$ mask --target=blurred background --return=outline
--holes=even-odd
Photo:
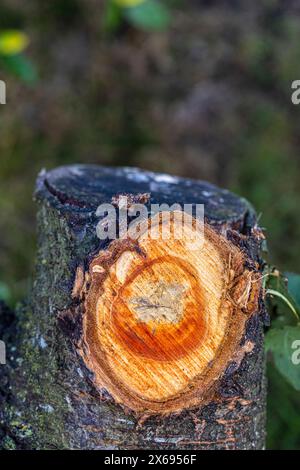
[[[227,188],[249,199],[260,213],[260,224],[266,229],[272,262],[283,271],[300,271],[300,252],[299,247],[300,225],[299,213],[300,203],[300,108],[291,103],[291,82],[300,78],[300,4],[298,0],[263,0],[256,2],[249,0],[164,0],[53,0],[46,2],[35,0],[0,0],[0,79],[7,83],[7,105],[0,105],[0,297],[13,305],[25,296],[33,266],[35,247],[35,207],[32,196],[36,175],[42,169],[70,163],[94,163],[112,165],[130,165],[206,180]],[[300,448],[300,395],[269,365],[268,434],[268,447],[280,449]]]

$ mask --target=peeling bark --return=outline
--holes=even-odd
[[[2,403],[0,414],[0,437],[3,448],[145,449],[260,449],[264,447],[265,429],[265,386],[263,340],[263,327],[266,317],[260,281],[261,268],[260,249],[263,236],[256,224],[255,213],[246,201],[207,183],[152,173],[130,168],[118,169],[76,165],[42,173],[38,179],[36,195],[38,206],[38,248],[35,280],[30,300],[18,310],[16,321],[5,330],[4,338],[7,342],[9,361],[7,366],[1,366],[0,395]],[[228,330],[229,335],[240,329],[233,347],[229,349],[223,366],[214,377],[214,385],[206,396],[203,388],[193,388],[193,400],[177,401],[177,407],[137,406],[137,400],[127,400],[116,396],[117,381],[111,388],[106,380],[101,387],[94,367],[87,359],[88,351],[84,322],[86,301],[91,301],[90,293],[93,288],[92,273],[99,279],[107,279],[107,272],[123,252],[143,250],[138,243],[127,241],[125,245],[117,241],[110,245],[99,240],[96,235],[97,218],[95,213],[99,204],[112,201],[117,204],[121,194],[127,194],[132,202],[180,204],[195,202],[205,204],[206,224],[217,239],[221,240],[243,259],[238,270],[235,265],[226,264],[227,292],[231,293],[230,303],[234,308],[234,327]],[[175,323],[184,310],[177,308],[172,318]],[[147,310],[147,318],[156,312]],[[158,305],[158,293],[153,304]]]

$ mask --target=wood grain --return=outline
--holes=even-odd
[[[94,373],[96,385],[100,388],[105,387],[115,400],[138,412],[157,413],[167,413],[195,406],[212,399],[217,382],[238,349],[245,327],[246,320],[258,309],[257,301],[261,286],[258,274],[245,268],[245,255],[235,246],[207,225],[201,230],[194,219],[184,229],[179,239],[176,234],[180,231],[178,214],[172,211],[170,221],[171,235],[167,240],[163,235],[164,216],[142,222],[137,240],[124,239],[114,241],[108,250],[102,251],[92,260],[83,290],[85,298],[84,337],[80,352],[87,365]],[[155,239],[151,237],[153,226],[158,229]]]

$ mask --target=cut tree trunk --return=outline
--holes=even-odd
[[[38,203],[38,249],[35,279],[30,300],[18,310],[15,321],[1,334],[7,343],[8,364],[0,368],[2,400],[0,430],[3,448],[134,449],[262,449],[265,441],[265,385],[263,339],[263,325],[266,318],[261,277],[262,263],[260,252],[263,235],[257,225],[254,211],[245,200],[207,183],[134,169],[75,165],[41,173],[37,184],[36,199]],[[103,202],[119,209],[117,221],[135,221],[136,236],[124,237],[121,233],[111,242],[99,238],[100,230],[112,231],[114,218],[96,211]],[[150,210],[150,204],[178,205],[136,220],[134,211],[143,204]],[[204,204],[205,222],[203,226],[195,216],[182,212],[184,204]],[[171,227],[170,237],[162,237],[165,227]],[[178,238],[183,215],[187,222]],[[129,219],[120,217],[127,208]]]

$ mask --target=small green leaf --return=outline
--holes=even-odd
[[[8,71],[9,71],[24,81],[28,83],[34,83],[37,79],[37,72],[32,62],[23,55],[17,54],[18,55],[5,56],[1,58],[1,61]]]
[[[266,350],[272,354],[276,368],[296,390],[300,391],[300,325],[296,326],[286,326],[281,329],[270,329],[266,336]]]
[[[0,32],[0,54],[7,56],[18,54],[22,52],[26,48],[29,43],[29,39],[27,35],[21,31],[15,30],[7,30]]]
[[[294,299],[300,310],[300,276],[299,274],[291,273],[286,273],[286,274],[288,281],[288,289],[290,293]]]
[[[163,5],[154,0],[147,0],[134,7],[124,9],[124,14],[128,21],[135,26],[142,29],[147,30],[145,31],[163,30],[169,25],[170,19],[170,15],[168,9]]]
[[[114,2],[113,0],[109,0],[106,5],[106,8],[104,12],[103,21],[103,25],[106,32],[112,33],[116,31],[119,27],[122,22],[122,11],[119,5]]]
[[[8,302],[10,300],[11,294],[9,287],[4,283],[2,282],[0,282],[0,300],[5,300],[3,301]]]

